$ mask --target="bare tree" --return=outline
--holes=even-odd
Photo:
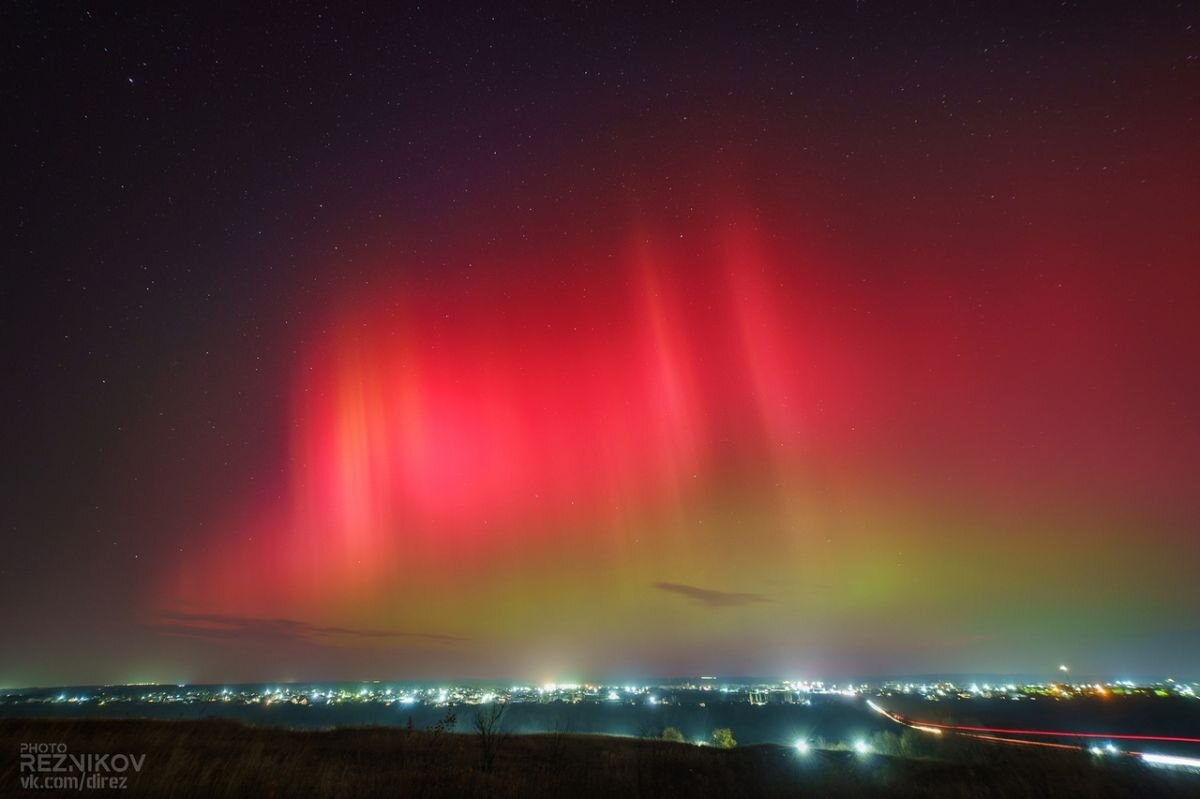
[[[457,726],[457,716],[453,708],[448,708],[445,715],[431,726],[425,739],[426,743],[425,754],[428,763],[433,763],[438,761],[443,757],[450,735]]]
[[[502,723],[507,707],[507,703],[493,702],[475,711],[474,724],[480,748],[481,760],[481,767],[484,772],[490,772],[500,743],[505,737],[502,731]]]
[[[561,711],[550,734],[550,742],[549,749],[551,762],[557,765],[561,760],[566,751],[567,737],[573,728],[573,721],[569,708],[565,713]]]

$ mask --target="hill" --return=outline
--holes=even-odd
[[[805,754],[780,746],[750,746],[727,750],[654,740],[580,735],[525,735],[500,738],[492,768],[485,770],[478,736],[444,731],[370,727],[307,731],[254,727],[231,721],[53,720],[0,720],[0,751],[7,752],[0,770],[0,790],[6,795],[29,795],[20,782],[35,762],[39,777],[68,775],[46,769],[71,764],[58,755],[109,754],[99,772],[127,777],[125,796],[215,797],[232,796],[356,796],[601,797],[810,796],[833,797],[1131,797],[1200,795],[1200,778],[1149,770],[1130,760],[1099,763],[1080,753],[992,746],[947,748],[946,757],[906,758],[838,751],[813,751]],[[20,761],[22,745],[44,756],[41,761]]]

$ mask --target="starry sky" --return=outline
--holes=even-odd
[[[1049,673],[1064,661],[1084,675],[1191,677],[1200,658],[1200,236],[1200,12],[1191,4],[837,2],[768,6],[414,5],[369,12],[302,4],[8,4],[2,14],[2,280],[0,686],[165,680],[509,678],[535,681],[711,673],[801,678],[942,673]]]

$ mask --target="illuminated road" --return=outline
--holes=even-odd
[[[930,722],[914,722],[906,722],[910,726],[924,726],[946,730],[952,730],[968,732],[1049,737],[1146,741],[1191,743],[1200,745],[1200,738],[1194,737],[1098,733],[1001,728],[940,724]]]
[[[974,738],[1005,743],[1073,749],[1080,749],[1084,747],[1062,744],[1023,740],[1017,738],[997,737],[1003,735],[1063,738],[1119,740],[1124,741],[1144,741],[1200,744],[1200,738],[1196,737],[1081,732],[1021,729],[944,724],[913,720],[887,710],[868,699],[866,703],[871,709],[897,724],[914,729],[940,735],[946,730],[958,732]],[[1166,757],[1157,755],[1133,752],[1127,754],[1149,758]],[[1193,767],[1199,762],[1188,758],[1178,758],[1182,761],[1188,761]]]

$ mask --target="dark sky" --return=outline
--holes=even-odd
[[[1040,671],[1066,660],[1108,677],[1170,672],[1200,663],[1198,513],[1200,312],[1197,6],[1186,4],[826,2],[716,8],[577,5],[401,6],[360,11],[299,4],[17,4],[1,14],[3,322],[0,685],[135,680],[445,676],[584,677],[623,673],[750,673],[821,677],[831,672]]]

